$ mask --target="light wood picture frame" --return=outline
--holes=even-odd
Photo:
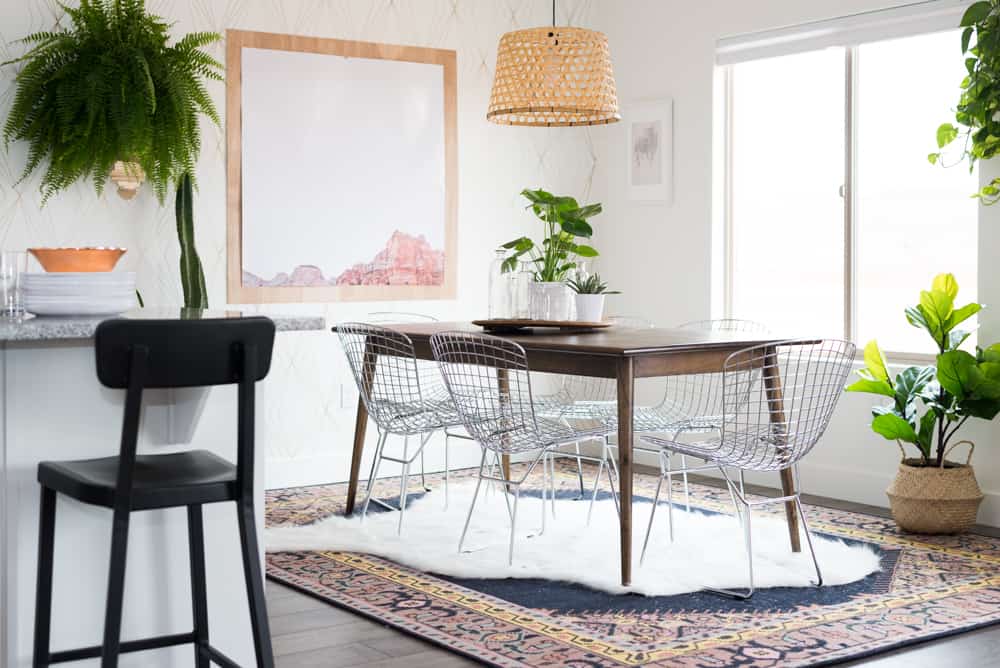
[[[227,252],[227,301],[232,304],[440,299],[456,297],[458,176],[456,52],[448,50],[235,30],[226,32]]]

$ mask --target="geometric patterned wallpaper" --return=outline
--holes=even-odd
[[[601,201],[599,154],[606,128],[530,128],[498,126],[485,122],[497,43],[503,32],[551,22],[550,0],[146,0],[150,10],[174,22],[176,33],[231,28],[456,49],[458,70],[459,205],[457,299],[445,301],[312,304],[269,307],[263,310],[322,314],[329,323],[363,317],[371,311],[417,311],[445,319],[465,319],[483,316],[486,305],[487,266],[496,245],[523,233],[538,234],[534,221],[524,210],[518,194],[523,187],[541,187],[592,201]],[[36,177],[15,185],[25,161],[24,145],[12,145],[8,152],[0,151],[0,248],[23,248],[35,245],[111,245],[128,247],[121,268],[136,271],[140,289],[148,305],[177,305],[180,300],[177,244],[172,202],[161,208],[147,186],[131,201],[121,200],[110,186],[99,199],[89,183],[78,184],[41,207]],[[328,332],[279,335],[264,408],[269,484],[305,483],[346,478],[356,395],[337,342]],[[205,267],[211,307],[220,308],[225,304],[225,129],[205,124],[194,209],[197,246]],[[21,46],[11,42],[30,32],[51,28],[62,16],[56,0],[6,0],[0,4],[0,62],[21,53]],[[594,27],[597,0],[563,0],[557,4],[557,23]],[[5,118],[13,93],[14,67],[0,69],[0,119]],[[220,82],[211,88],[221,115],[224,110],[224,86]],[[428,448],[429,465],[433,468],[439,448]],[[214,46],[214,55],[224,62],[224,43]],[[300,198],[320,195],[296,191],[286,196]],[[607,213],[598,227],[611,225]]]

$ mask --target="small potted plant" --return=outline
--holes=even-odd
[[[524,189],[521,194],[529,201],[528,207],[544,225],[545,237],[539,245],[527,237],[521,237],[506,243],[501,247],[510,253],[502,265],[503,272],[514,271],[523,260],[532,268],[535,282],[529,286],[530,315],[532,319],[551,320],[569,320],[573,302],[565,280],[577,266],[577,259],[597,257],[598,253],[593,247],[577,242],[578,239],[589,239],[594,232],[587,220],[603,211],[600,203],[581,205],[574,198],[567,196],[556,196],[543,190]]]
[[[595,273],[588,276],[568,280],[568,285],[575,294],[575,300],[577,316],[577,320],[584,322],[602,322],[606,295],[615,294],[621,294],[617,291],[608,291],[607,283],[602,280],[599,274]]]
[[[970,463],[974,444],[965,440],[956,440],[956,434],[970,418],[992,420],[1000,411],[1000,343],[977,349],[975,355],[959,348],[971,333],[971,329],[957,329],[959,325],[983,308],[975,302],[956,308],[955,303],[959,288],[952,274],[941,274],[934,278],[931,290],[921,292],[919,304],[905,310],[908,323],[929,332],[938,350],[935,365],[908,367],[892,378],[885,358],[876,341],[869,342],[864,350],[865,367],[857,372],[860,378],[845,390],[883,395],[893,402],[873,409],[872,429],[885,438],[898,443],[903,455],[897,476],[887,491],[894,519],[903,530],[919,533],[954,533],[966,530],[974,523],[983,496]],[[960,445],[968,445],[968,458],[964,464],[949,460],[947,455]],[[918,457],[907,457],[904,443],[916,448]]]

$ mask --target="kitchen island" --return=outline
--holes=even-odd
[[[102,318],[29,318],[20,322],[0,321],[0,483],[0,666],[22,668],[31,664],[39,498],[36,468],[39,461],[95,458],[118,454],[125,391],[105,388],[96,380],[93,334]],[[122,637],[128,639],[190,631],[192,625],[186,519],[184,509],[153,510],[133,515],[130,531]],[[60,496],[57,515],[52,627],[52,650],[98,645],[102,636],[112,517],[107,509],[84,505]],[[206,449],[234,462],[236,454],[236,386],[146,391],[138,452],[161,453],[194,448]],[[208,505],[204,508],[211,644],[244,666],[254,663],[234,503]],[[122,655],[121,666],[179,666],[193,663],[191,646]],[[239,318],[239,312],[144,309],[123,315],[128,318]],[[279,333],[322,330],[325,324],[321,317],[271,316]],[[256,503],[258,530],[263,528],[263,454],[266,448],[259,428],[256,446]],[[268,398],[267,378],[256,388],[258,422]],[[99,665],[97,660],[72,665]]]

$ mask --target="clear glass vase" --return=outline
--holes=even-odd
[[[535,282],[530,285],[530,311],[531,319],[557,321],[566,321],[571,319],[574,305],[571,290],[562,282]]]
[[[488,318],[492,319],[509,318],[511,314],[511,297],[510,282],[508,275],[504,274],[502,268],[506,253],[505,249],[497,249],[489,269]]]

